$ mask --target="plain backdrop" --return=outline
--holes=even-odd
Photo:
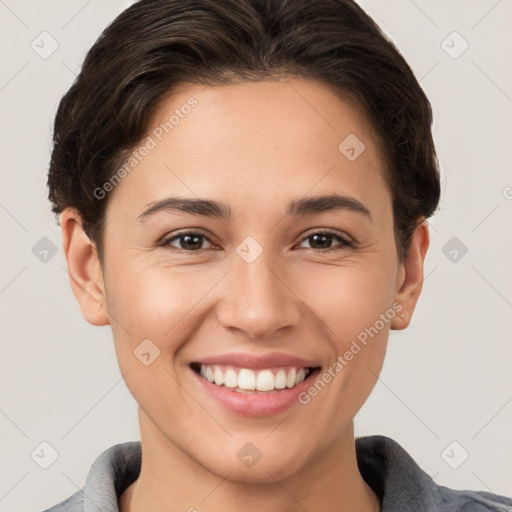
[[[431,247],[426,261],[424,289],[409,329],[391,333],[384,369],[374,390],[356,418],[356,435],[384,434],[398,441],[437,483],[459,489],[472,489],[512,495],[512,345],[511,340],[512,284],[511,276],[512,232],[511,226],[512,202],[512,69],[511,0],[492,0],[361,0],[361,4],[403,52],[431,101],[435,118],[434,132],[442,173],[443,194],[439,212],[431,221]],[[69,286],[59,229],[47,200],[46,180],[53,120],[57,104],[74,80],[86,53],[107,24],[132,2],[125,0],[0,0],[0,94],[1,146],[0,223],[2,231],[0,288],[1,328],[0,443],[0,510],[38,511],[59,502],[82,487],[89,468],[100,453],[116,443],[139,439],[136,405],[120,376],[109,327],[94,327],[85,322]],[[48,442],[59,455],[52,465],[45,470],[30,456]],[[44,59],[32,46],[44,36],[46,52],[58,43],[56,50]]]

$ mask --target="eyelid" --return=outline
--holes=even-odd
[[[348,244],[355,244],[355,240],[351,236],[344,232],[331,228],[313,228],[313,229],[305,232],[302,236],[301,241],[313,235],[318,234],[329,234],[337,237],[341,239]]]
[[[173,233],[169,236],[165,235],[154,245],[158,246],[167,247],[167,246],[172,247],[169,243],[170,242],[180,238],[181,237],[189,234],[193,234],[200,235],[210,243],[213,245],[217,245],[211,239],[210,235],[205,234],[201,228],[184,228],[184,229]],[[175,247],[174,249],[179,252],[180,251],[191,253],[198,253],[203,251],[206,249],[202,249],[197,251],[188,251]]]
[[[325,234],[330,235],[338,239],[341,243],[341,247],[337,246],[332,247],[325,249],[313,249],[305,248],[308,250],[313,251],[319,253],[324,253],[332,251],[341,250],[348,247],[355,247],[356,243],[354,239],[346,233],[330,228],[315,228],[310,231],[306,231],[301,237],[299,244],[300,244],[307,239],[316,234]]]
[[[339,250],[348,247],[354,247],[356,244],[355,240],[349,235],[343,232],[330,228],[312,228],[312,229],[302,234],[298,243],[299,245],[312,236],[316,234],[325,234],[330,235],[338,239],[342,247],[336,246],[325,249],[304,248],[307,250],[322,253]],[[176,252],[193,253],[202,253],[207,249],[200,249],[195,251],[178,248],[170,245],[171,242],[183,236],[191,234],[200,235],[210,243],[215,246],[216,244],[211,240],[210,236],[205,234],[201,228],[185,228],[177,232],[172,233],[171,236],[163,236],[155,245],[163,247],[172,247],[172,250]]]

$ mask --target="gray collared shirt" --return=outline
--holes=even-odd
[[[358,465],[362,476],[379,498],[382,505],[381,512],[424,512],[428,511],[443,512],[512,512],[512,498],[483,491],[455,490],[436,484],[429,475],[425,473],[399,444],[388,437],[376,435],[356,438],[356,452]],[[84,487],[63,501],[43,512],[119,512],[118,500],[126,488],[139,476],[141,464],[141,443],[137,441],[117,444],[104,451],[96,460],[88,473]]]

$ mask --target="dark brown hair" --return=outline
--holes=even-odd
[[[210,85],[272,79],[287,75],[318,80],[338,92],[341,99],[354,98],[375,129],[385,153],[393,202],[395,236],[400,259],[404,259],[413,232],[422,216],[428,219],[436,210],[440,194],[439,170],[432,135],[432,113],[430,104],[408,64],[371,18],[352,0],[141,0],[125,10],[107,27],[87,54],[80,73],[60,102],[55,119],[52,153],[48,177],[49,197],[55,214],[73,206],[80,214],[84,229],[95,244],[101,260],[107,198],[99,200],[95,191],[108,181],[150,128],[150,123],[161,103],[181,84],[188,82]]]

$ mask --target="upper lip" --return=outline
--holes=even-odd
[[[307,367],[317,367],[321,365],[316,361],[308,360],[292,355],[284,353],[270,353],[262,355],[257,355],[242,353],[229,353],[225,354],[207,357],[193,361],[198,364],[211,365],[221,365],[238,367],[242,368],[261,369],[284,366]]]

